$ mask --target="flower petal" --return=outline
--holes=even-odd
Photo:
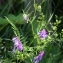
[[[46,29],[44,29],[38,33],[40,37],[40,39],[44,39],[43,38],[45,39],[47,37],[47,33]]]
[[[44,51],[43,51],[41,52],[40,53],[40,54],[34,58],[34,63],[38,63],[42,58],[44,54]]]
[[[29,19],[28,15],[24,14],[23,15],[24,18],[27,22],[28,24]]]
[[[23,48],[21,41],[17,38],[19,37],[15,37],[12,39],[14,43],[14,47],[17,47],[20,52],[21,50],[22,52]]]

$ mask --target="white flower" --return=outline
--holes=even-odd
[[[27,21],[28,24],[29,18],[27,14],[23,14],[24,19]]]

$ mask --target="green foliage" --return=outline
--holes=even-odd
[[[12,2],[14,2],[14,5],[17,2],[16,7],[18,6],[18,4],[20,4],[22,2],[22,0],[19,0],[19,1],[15,0],[15,2],[12,0],[11,1],[9,0],[8,4],[5,6],[5,8],[3,8],[2,12],[1,12],[1,17],[0,17],[0,63],[35,63],[33,62],[34,57],[36,57],[39,53],[44,50],[44,55],[41,60],[39,61],[39,63],[63,63],[63,28],[59,34],[57,30],[58,30],[58,26],[59,26],[59,24],[61,23],[61,19],[59,19],[60,17],[59,17],[56,15],[55,18],[56,19],[55,22],[50,22],[55,20],[52,20],[52,18],[54,14],[54,12],[52,14],[50,13],[50,17],[49,16],[48,13],[47,13],[48,11],[47,10],[49,9],[45,8],[45,7],[47,7],[47,4],[49,4],[49,0],[48,1],[44,0],[41,2],[42,4],[37,4],[37,3],[35,3],[35,0],[34,0],[34,4],[33,5],[34,6],[34,10],[33,11],[34,13],[33,16],[31,18],[32,12],[28,14],[29,15],[29,22],[27,24],[26,21],[23,19],[23,13],[20,12],[20,10],[22,10],[22,8],[19,8],[20,10],[18,10],[18,12],[16,12],[16,15],[14,15],[14,13],[13,14],[10,14],[11,12],[10,12],[11,10],[10,9],[11,4],[13,4]],[[14,43],[13,43],[12,39],[14,36],[18,36],[23,45],[23,51],[20,52],[18,49],[16,49],[15,53],[12,52],[12,49],[13,49]],[[45,39],[40,39],[38,32],[42,31],[43,29],[46,29],[47,30],[47,34],[49,35]],[[5,12],[7,12],[5,11],[6,9],[9,6],[7,15],[5,16],[5,18],[2,18],[2,13],[4,15],[6,14]],[[44,8],[43,7],[41,7],[41,5],[44,5]],[[47,2],[47,4],[43,4]],[[38,16],[37,16],[37,13],[38,13]],[[46,10],[43,9],[45,8]],[[24,12],[25,14],[26,12]],[[16,15],[18,15],[16,16]],[[17,10],[16,10],[17,11]],[[47,11],[47,12],[46,12]],[[4,14],[5,13],[5,14]],[[47,15],[46,15],[47,14]]]
[[[26,23],[26,22],[23,17],[23,13],[21,13],[17,16],[13,15],[14,14],[9,14],[8,17],[9,21],[10,19],[14,24],[18,23],[16,24],[22,24]],[[8,24],[8,21],[4,18],[0,17],[0,25]]]

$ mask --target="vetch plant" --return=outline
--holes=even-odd
[[[46,29],[44,29],[38,33],[40,37],[40,39],[45,39],[47,36],[48,35]]]
[[[13,43],[14,41],[14,45],[13,52],[15,52],[16,46],[18,50],[21,51],[23,50],[23,46],[21,42],[18,38],[19,37],[15,37],[13,38],[12,39]]]
[[[34,63],[38,63],[42,58],[44,54],[44,51],[41,51],[39,55],[34,58]]]
[[[23,14],[23,16],[27,23],[28,23],[29,19],[28,15],[27,14]]]
[[[7,17],[3,18],[1,18],[5,15],[2,15],[2,17],[0,17],[0,24],[2,24],[3,26],[0,25],[0,32],[1,33],[3,34],[0,34],[0,51],[1,55],[0,53],[0,59],[1,57],[0,61],[3,61],[0,63],[10,63],[8,62],[13,63],[62,63],[62,59],[59,58],[62,58],[62,54],[63,38],[63,30],[61,31],[59,27],[63,26],[61,24],[63,23],[60,23],[60,18],[58,18],[60,17],[56,18],[56,22],[54,19],[54,23],[53,20],[51,20],[52,18],[54,13],[49,15],[51,16],[49,17],[48,7],[49,9],[48,5],[49,7],[49,1],[44,0],[41,4],[41,1],[39,5],[39,1],[37,5],[35,2],[37,0],[34,0],[34,8],[36,9],[32,9],[32,11],[30,13],[28,12],[30,9],[31,7],[32,6],[29,6],[30,8],[27,9],[29,10],[24,10],[25,12],[13,15],[15,13],[7,15],[4,13]],[[1,32],[1,31],[5,31],[5,33],[3,32]],[[11,41],[11,39],[9,39],[12,37],[13,37]],[[3,25],[5,24],[9,24],[7,25]],[[44,52],[45,50],[45,54],[44,56]],[[38,54],[36,57],[37,52]],[[27,14],[25,13],[29,13],[28,14]],[[53,22],[49,22],[51,21],[52,21]],[[27,22],[28,24],[26,24]],[[60,30],[60,34],[59,32]],[[12,36],[16,36],[14,37]],[[23,45],[22,43],[23,41]],[[13,44],[13,48],[12,46]],[[23,53],[22,51],[23,49]],[[20,9],[19,10],[20,12]],[[29,23],[28,22],[29,20]]]

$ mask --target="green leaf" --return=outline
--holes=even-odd
[[[8,15],[8,19],[12,22],[16,24],[25,24],[26,22],[23,17],[23,13],[20,13],[20,14],[16,16],[12,14],[10,14]],[[8,24],[9,22],[4,18],[0,17],[0,25]]]

